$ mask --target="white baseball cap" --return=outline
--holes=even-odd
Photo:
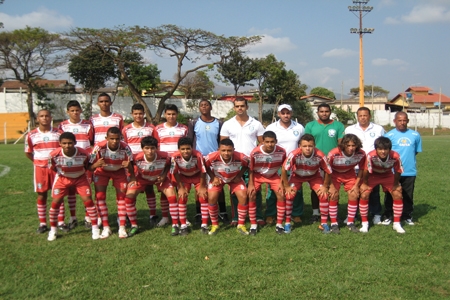
[[[283,104],[279,106],[278,107],[278,112],[282,111],[284,109],[289,109],[287,110],[292,111],[292,107],[288,104]]]

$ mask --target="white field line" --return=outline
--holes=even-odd
[[[5,165],[0,165],[0,169],[3,168],[3,169],[0,173],[0,177],[2,177],[8,174],[10,171],[11,170],[10,167],[9,167]]]

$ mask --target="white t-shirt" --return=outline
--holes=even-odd
[[[384,128],[381,126],[370,122],[369,126],[364,130],[360,127],[359,123],[349,126],[345,130],[345,134],[355,134],[361,141],[363,145],[363,149],[366,153],[366,154],[375,149],[374,145],[374,141],[380,136],[384,136],[385,132]]]
[[[287,128],[285,128],[281,125],[279,120],[267,126],[266,131],[273,131],[277,136],[277,144],[285,149],[287,155],[292,151],[298,147],[298,142],[305,132],[304,127],[300,124],[296,122],[291,120],[291,125]]]
[[[257,143],[257,137],[264,134],[265,130],[262,124],[251,116],[249,116],[249,120],[242,126],[238,122],[235,117],[223,123],[223,125],[220,132],[220,136],[227,136],[233,141],[235,150],[249,156],[252,150],[256,147]]]

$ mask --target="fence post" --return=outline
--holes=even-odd
[[[7,142],[7,132],[6,125],[7,127],[7,122],[5,122],[4,125],[4,143],[6,146]]]

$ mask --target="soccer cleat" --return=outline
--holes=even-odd
[[[293,218],[293,221],[295,224],[299,224],[303,222],[302,221],[300,217],[301,216],[297,216]]]
[[[271,225],[275,222],[273,221],[275,221],[273,216],[270,216],[266,217],[266,224]]]
[[[238,225],[237,227],[237,231],[242,234],[244,235],[248,235],[249,233],[246,228],[245,225]]]
[[[92,228],[92,223],[87,221],[85,221],[85,228],[90,229]]]
[[[126,231],[125,226],[120,226],[119,229],[118,234],[119,238],[123,239],[128,237],[128,235]]]
[[[201,233],[206,235],[209,234],[209,231],[207,227],[206,226],[202,226],[201,229]]]
[[[401,233],[401,234],[405,233],[405,230],[404,230],[399,222],[397,224],[397,222],[393,224],[393,231],[394,229],[397,233]]]
[[[59,225],[58,224],[58,229],[64,232],[69,232],[70,230],[69,226],[68,226],[64,223]]]
[[[373,220],[373,224],[376,225],[380,225],[381,223],[381,216],[379,215],[374,215]]]
[[[359,231],[363,233],[367,233],[369,230],[369,224],[367,223],[364,224],[363,222],[362,226]]]
[[[343,223],[347,224],[345,223],[348,223],[348,217],[346,217],[343,222]]]
[[[230,226],[235,227],[238,225],[238,221],[233,220],[230,224]]]
[[[71,221],[68,226],[69,228],[69,230],[75,229],[78,225],[78,221],[75,219]]]
[[[258,219],[257,222],[258,225],[262,227],[266,225],[266,222],[264,220],[260,219]]]
[[[53,241],[56,240],[57,236],[57,232],[52,230],[50,230],[49,233],[47,240],[49,241]]]
[[[158,222],[157,222],[158,220],[158,216],[150,216],[149,221],[151,227],[153,227],[157,226]]]
[[[109,237],[112,233],[111,229],[108,227],[104,227],[100,236],[101,239],[105,239]]]
[[[45,225],[41,225],[43,226],[39,226],[36,232],[39,234],[46,233],[44,232],[48,231],[48,227]]]
[[[254,236],[256,236],[257,232],[257,229],[251,228],[249,232],[249,235]]]
[[[185,236],[189,234],[189,230],[188,227],[184,227],[186,228],[181,228],[180,232],[179,230],[179,235],[181,236]]]
[[[412,219],[410,218],[408,219],[406,219],[405,222],[406,224],[411,226],[415,225]]]
[[[310,221],[311,224],[313,224],[317,222],[320,222],[321,218],[321,216],[319,215],[312,215],[309,221]]]
[[[212,225],[210,231],[207,233],[210,235],[216,235],[219,228],[219,225]]]
[[[323,224],[321,224],[322,229],[322,233],[325,234],[329,234],[331,232],[330,229],[329,225],[325,223]]]
[[[276,229],[276,233],[280,235],[285,233],[285,231],[283,227],[281,227],[277,226]]]
[[[385,220],[381,222],[381,224],[387,226],[391,224],[392,222],[390,218],[386,218]]]
[[[291,233],[291,225],[292,224],[289,223],[285,224],[284,229],[284,233],[288,234]]]
[[[132,227],[131,227],[130,231],[128,233],[128,237],[132,237],[138,233],[138,227],[136,226]]]
[[[186,219],[186,225],[188,226],[192,226],[192,223],[188,222],[190,221]]]
[[[156,226],[159,227],[163,227],[168,224],[169,220],[168,217],[162,217],[162,218]]]
[[[331,232],[335,234],[340,234],[340,230],[338,225],[336,224],[332,225],[331,226]]]
[[[225,212],[226,213],[219,213],[218,218],[219,216],[219,218],[222,222],[224,224],[228,224],[230,222],[228,216],[229,215]]]
[[[95,240],[96,240],[100,238],[100,229],[98,228],[94,229],[93,227],[92,230],[92,239]]]
[[[179,235],[180,231],[178,226],[172,226],[171,234],[172,236],[176,236]]]
[[[349,223],[351,224],[347,224],[347,228],[352,232],[356,233],[360,232],[356,227],[354,224],[355,223]]]
[[[195,217],[195,223],[196,225],[200,225],[202,222],[202,218],[201,214],[196,214]]]

